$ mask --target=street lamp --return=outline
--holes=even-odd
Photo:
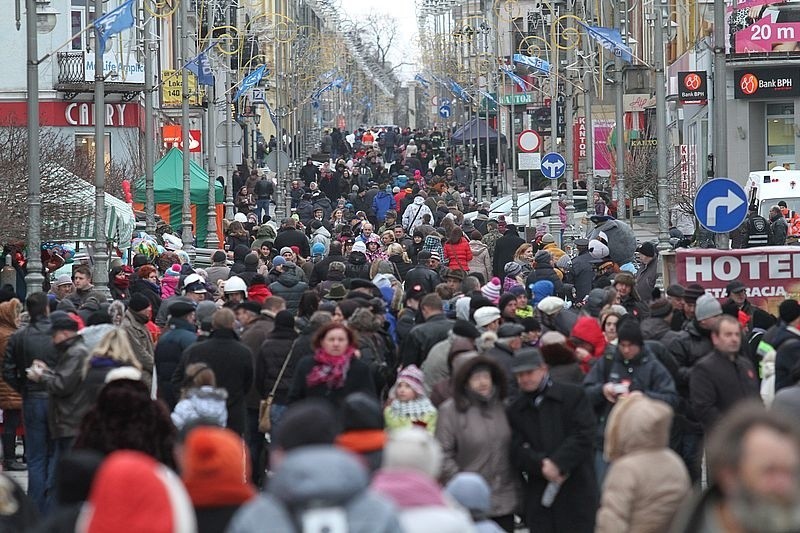
[[[27,199],[28,213],[27,239],[26,244],[28,253],[27,274],[25,278],[28,294],[41,291],[44,278],[42,273],[41,250],[41,185],[39,131],[39,115],[38,42],[37,33],[48,33],[54,29],[58,12],[49,7],[49,3],[35,0],[25,0],[26,10],[27,82],[27,123],[28,145],[28,195]]]

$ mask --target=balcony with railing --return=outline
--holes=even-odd
[[[95,79],[94,60],[94,52],[81,51],[57,52],[58,75],[54,89],[64,93],[64,99],[69,100],[75,98],[78,94],[94,92]],[[139,63],[129,64],[120,63],[106,59],[103,66],[105,77],[105,94],[122,93],[125,100],[130,100],[136,97],[143,89],[144,79],[143,68]]]

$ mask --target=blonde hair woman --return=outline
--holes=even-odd
[[[105,383],[106,374],[115,368],[126,366],[133,367],[141,371],[142,367],[134,353],[127,333],[121,328],[114,328],[105,335],[91,352],[91,356],[87,359],[84,369],[84,384],[87,388],[90,401],[94,403]]]
[[[384,249],[388,251],[388,247],[395,243],[395,238],[393,230],[385,230],[381,235],[381,243]]]
[[[402,245],[398,243],[393,243],[388,246],[387,250],[388,260],[393,264],[401,282],[404,280],[407,273],[413,266],[411,260]]]

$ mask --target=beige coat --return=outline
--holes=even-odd
[[[618,403],[610,413],[605,432],[605,454],[611,465],[603,485],[601,505],[597,515],[596,533],[653,533],[666,531],[680,504],[690,490],[690,480],[683,462],[678,455],[668,448],[669,431],[673,415],[671,408],[665,403],[642,396],[634,396]]]

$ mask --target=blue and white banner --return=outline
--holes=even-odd
[[[98,18],[94,23],[94,27],[98,38],[99,47],[101,55],[105,53],[107,41],[114,35],[119,33],[134,26],[135,20],[133,11],[134,9],[134,0],[128,0],[115,9]]]
[[[489,93],[485,91],[479,89],[479,93],[485,98],[495,104],[498,104],[497,100]]]
[[[594,39],[602,46],[613,53],[615,56],[628,63],[632,63],[633,58],[632,49],[623,42],[619,30],[589,25],[579,22],[586,30],[588,36]]]
[[[278,126],[278,118],[276,114],[268,103],[268,102],[265,101],[264,103],[268,113],[272,122],[277,129]]]
[[[431,82],[427,80],[421,75],[420,74],[416,74],[414,78],[414,80],[418,82],[426,89],[431,85]]]
[[[550,74],[550,67],[549,62],[546,61],[537,57],[527,56],[520,54],[514,54],[512,57],[513,61],[527,66],[546,74]]]
[[[454,80],[450,78],[450,90],[458,97],[464,101],[469,101],[471,98],[467,91],[462,87]]]
[[[320,79],[323,80],[327,80],[331,78],[336,74],[337,70],[338,69],[334,68],[327,71],[325,73],[321,74]]]
[[[213,43],[185,65],[185,67],[197,77],[199,85],[214,86],[214,78],[209,59],[208,60],[207,52],[217,43]]]
[[[500,70],[504,72],[508,77],[518,85],[523,92],[527,91],[527,86],[525,80],[513,72],[511,70],[509,67],[501,67]]]
[[[351,82],[348,82],[344,88],[343,87],[343,92],[346,93],[352,93],[353,88]]]
[[[332,86],[336,88],[341,88],[345,80],[343,77],[336,77],[331,83]]]
[[[261,65],[255,70],[249,74],[243,79],[237,92],[233,100],[237,100],[246,92],[256,86],[267,72],[265,65]]]

